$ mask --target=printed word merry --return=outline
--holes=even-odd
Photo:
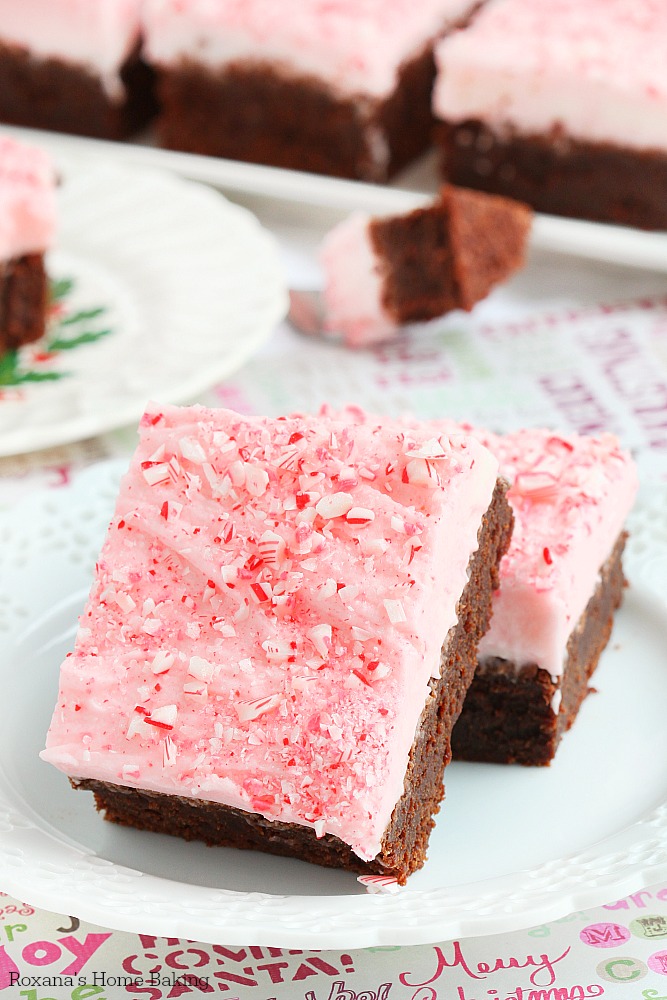
[[[425,986],[438,980],[447,969],[461,968],[470,979],[483,980],[494,973],[511,969],[532,969],[529,979],[534,986],[552,986],[556,981],[555,966],[566,957],[570,950],[569,946],[562,954],[552,959],[545,952],[538,956],[528,955],[522,959],[515,957],[495,957],[487,962],[478,962],[474,966],[466,960],[460,942],[454,941],[452,945],[453,954],[450,959],[446,957],[442,948],[437,945],[434,949],[437,964],[433,976],[420,982],[412,982],[408,973],[402,973],[399,977],[401,983],[406,986]],[[540,978],[546,980],[540,983]]]

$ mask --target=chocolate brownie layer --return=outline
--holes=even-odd
[[[270,65],[241,62],[216,73],[188,63],[159,74],[158,92],[162,110],[158,120],[158,138],[162,145],[173,149],[349,178],[384,180],[427,147],[432,126],[429,97],[435,71],[431,49],[403,68],[396,95],[379,105],[363,100],[341,99],[314,78],[288,76]]]
[[[518,763],[526,765],[548,765],[552,759],[563,733],[570,728],[589,689],[588,684],[611,633],[615,610],[620,606],[625,582],[621,562],[626,536],[623,532],[601,572],[599,583],[568,643],[566,663],[560,688],[562,698],[557,715],[552,708],[552,700],[559,687],[546,671],[533,664],[520,667],[498,657],[480,663],[452,737],[454,756],[459,759],[500,763]]]
[[[99,138],[118,139],[130,134],[145,125],[156,111],[153,89],[153,71],[134,53],[120,72],[126,92],[126,98],[119,102],[111,101],[99,78],[82,68],[54,58],[40,60],[33,58],[25,49],[0,43],[0,120],[10,124],[62,131]]]
[[[387,264],[385,268],[391,279],[385,281],[382,307],[399,324],[429,319],[458,308],[469,310],[490,291],[493,286],[523,265],[532,212],[528,207],[508,199],[447,186],[442,189],[439,201],[427,208],[418,209],[406,216],[375,220],[370,224],[369,233],[376,256]]]
[[[216,72],[188,61],[159,71],[158,89],[161,111],[158,121],[158,140],[167,148],[349,178],[383,182],[429,147],[433,128],[431,97],[436,71],[431,43],[400,68],[394,93],[382,102],[360,96],[349,98],[339,96],[316,78],[280,72],[273,64],[242,60]],[[464,26],[485,0],[481,0],[456,27]]]
[[[110,821],[147,830],[178,835],[187,840],[200,839],[209,844],[255,849],[358,872],[392,874],[402,882],[425,861],[428,838],[444,792],[442,780],[444,768],[451,758],[450,736],[475,669],[477,643],[489,624],[492,592],[498,585],[498,563],[509,544],[513,518],[505,496],[506,484],[499,482],[479,534],[479,548],[471,559],[469,580],[458,606],[458,621],[443,647],[441,678],[432,682],[432,693],[425,707],[411,752],[406,774],[404,794],[396,806],[383,840],[381,853],[371,863],[362,862],[345,843],[330,834],[318,839],[313,830],[302,825],[269,821],[260,816],[210,802],[138,790],[89,779],[72,779],[73,786],[94,791],[97,806]]]
[[[48,281],[44,266],[43,255],[33,254],[0,263],[0,355],[39,339],[45,332],[46,313],[48,302]]]
[[[455,249],[450,240],[447,209],[443,202],[424,209],[418,209],[407,216],[373,220],[369,226],[369,235],[376,257],[384,263],[385,279],[382,300],[383,309],[399,324],[422,321],[455,309],[458,305],[458,288],[454,268]]]
[[[437,127],[438,142],[443,151],[443,173],[450,182],[511,197],[528,203],[541,212],[632,226],[647,229],[667,229],[667,154],[656,151],[637,151],[604,143],[591,143],[567,138],[560,129],[544,136],[497,135],[478,119],[455,125],[445,123]]]

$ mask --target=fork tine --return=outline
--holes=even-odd
[[[320,336],[325,333],[324,316],[324,307],[321,292],[314,290],[289,289],[289,303],[288,320],[295,329],[308,336]]]

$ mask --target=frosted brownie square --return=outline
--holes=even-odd
[[[465,759],[538,765],[550,764],[563,734],[570,728],[589,689],[589,683],[611,634],[615,611],[622,601],[624,582],[622,555],[626,537],[623,526],[637,493],[637,473],[633,460],[612,434],[590,437],[543,430],[523,430],[501,436],[477,429],[473,432],[499,459],[501,472],[512,483],[508,495],[516,522],[509,550],[501,562],[499,591],[494,595],[492,624],[479,645],[479,665],[452,738],[455,756]]]
[[[104,138],[119,138],[141,127],[154,112],[153,73],[140,58],[140,0],[0,0],[0,120],[16,125],[56,130]]]
[[[540,211],[655,229],[667,229],[667,61],[664,54],[667,35],[667,5],[661,0],[539,0],[506,0],[487,4],[468,28],[443,40],[436,49],[438,72],[434,93],[434,113],[441,123],[438,136],[444,155],[445,175],[450,182],[502,194],[530,203]]]
[[[495,287],[524,265],[533,212],[525,205],[503,198],[444,184],[436,200],[405,214],[374,217],[358,211],[329,231],[321,247],[327,327],[331,333],[340,333],[349,346],[364,346],[394,336],[402,325],[432,319],[458,308],[469,311]]]
[[[219,844],[258,849],[361,872],[389,873],[402,881],[424,862],[429,834],[443,793],[443,769],[451,756],[450,735],[474,671],[478,641],[486,629],[499,560],[508,545],[512,518],[494,456],[476,440],[370,418],[360,427],[327,417],[251,418],[230,411],[150,406],[142,420],[139,446],[125,477],[72,653],[62,664],[58,700],[42,757],[69,775],[75,787],[91,789],[108,820]]]
[[[25,145],[7,136],[0,135],[0,356],[39,339],[45,333],[49,295],[45,255],[52,245],[55,233],[57,216],[54,167],[48,155],[40,149]]]
[[[383,181],[424,150],[432,139],[431,92],[435,73],[433,41],[467,20],[481,0],[364,0],[338,0],[334,5],[326,0],[245,0],[241,4],[233,0],[146,0],[143,13],[146,56],[158,71],[161,108],[158,127],[161,142],[170,148],[346,177]]]

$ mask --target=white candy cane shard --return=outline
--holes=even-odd
[[[374,511],[370,509],[358,507],[352,507],[347,513],[346,518],[349,523],[354,524],[366,524],[372,522],[375,517]]]
[[[249,702],[242,702],[236,706],[237,715],[240,722],[252,721],[269,712],[279,704],[282,696],[279,694],[274,694]]]
[[[347,515],[352,508],[354,503],[353,498],[349,493],[339,492],[323,497],[317,503],[315,508],[317,513],[323,518],[328,519]]]
[[[167,672],[174,663],[175,661],[175,654],[164,650],[161,650],[156,652],[151,665],[152,672],[155,674],[161,674]]]
[[[402,888],[396,879],[390,876],[372,875],[358,876],[357,881],[364,886],[370,894],[390,894],[394,895],[401,891]]]
[[[448,455],[441,441],[434,438],[417,446],[413,446],[407,450],[407,455],[412,458],[419,458],[433,460],[446,459]]]

